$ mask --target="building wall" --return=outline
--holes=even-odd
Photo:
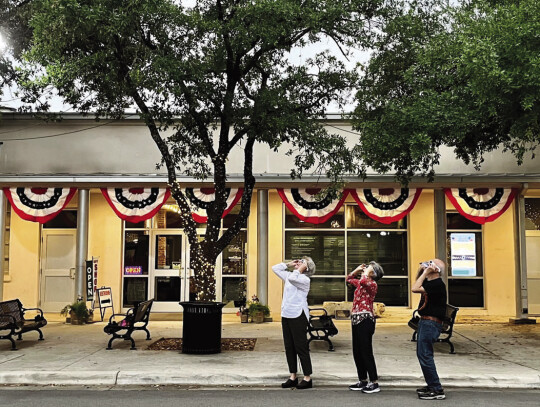
[[[99,191],[94,191],[90,194],[89,215],[88,258],[94,257],[98,257],[98,287],[104,286],[111,287],[113,298],[113,303],[116,312],[120,312],[121,308],[122,275],[121,271],[122,259],[122,221],[113,211],[103,196]]]

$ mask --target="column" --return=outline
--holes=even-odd
[[[4,271],[5,259],[5,238],[6,220],[6,216],[7,206],[6,199],[4,193],[2,189],[0,189],[0,301],[3,301],[3,293],[4,277],[5,269]]]
[[[78,194],[77,232],[76,247],[76,253],[75,300],[82,298],[83,301],[86,301],[86,292],[85,285],[86,281],[85,276],[85,270],[88,251],[88,227],[89,205],[89,189],[79,189]]]
[[[435,257],[442,260],[446,263],[447,261],[447,235],[446,231],[447,227],[446,220],[446,204],[444,190],[442,189],[434,189],[434,201],[435,223]],[[442,278],[446,286],[448,293],[448,265],[447,263],[446,271],[443,273]]]
[[[268,303],[268,190],[259,190],[257,192],[257,294],[261,303],[267,305]]]

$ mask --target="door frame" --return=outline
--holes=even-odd
[[[43,273],[46,259],[46,255],[45,250],[47,245],[46,240],[46,235],[59,235],[69,233],[74,235],[75,240],[74,252],[76,249],[77,229],[71,228],[56,228],[46,229],[42,227],[40,229],[40,247],[39,284],[38,307],[43,308],[44,304],[45,290]],[[74,260],[73,267],[70,267],[70,275],[73,283],[73,298],[75,295],[76,253],[74,253]],[[69,303],[71,303],[76,299],[72,298]],[[55,312],[47,310],[46,312]]]

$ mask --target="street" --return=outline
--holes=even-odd
[[[65,388],[51,387],[0,387],[0,406],[21,407],[83,407],[94,406],[141,407],[157,406],[161,407],[178,406],[218,406],[222,407],[235,406],[299,406],[303,405],[312,407],[345,406],[356,406],[360,403],[365,403],[371,406],[411,406],[428,405],[437,401],[422,401],[417,398],[414,389],[396,389],[384,388],[380,393],[370,395],[350,391],[346,388],[320,388],[304,391],[273,388],[206,388],[165,386],[157,387],[112,388],[108,387],[69,387]],[[469,406],[537,406],[540,395],[539,390],[481,390],[477,389],[469,390],[449,388],[443,405],[464,407]]]

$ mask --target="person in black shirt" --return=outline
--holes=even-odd
[[[418,309],[420,320],[418,324],[417,337],[417,355],[427,386],[416,390],[420,399],[445,399],[445,394],[437,373],[433,355],[433,344],[439,338],[442,328],[442,324],[445,317],[447,300],[446,286],[441,277],[445,270],[445,263],[439,259],[435,259],[430,261],[421,263],[417,279],[412,288],[412,292],[422,294]]]

